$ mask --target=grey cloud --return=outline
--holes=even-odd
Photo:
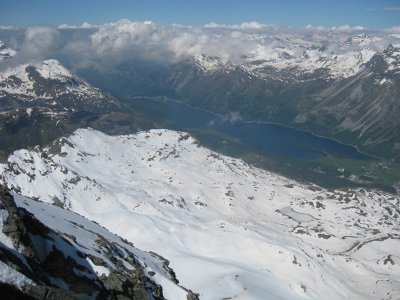
[[[390,28],[384,30],[387,32],[391,33],[400,34],[400,25],[398,26],[394,26]]]
[[[59,32],[55,29],[50,27],[36,26],[34,27],[29,27],[26,29],[24,39],[20,45],[14,41],[13,43],[16,48],[17,52],[14,58],[9,60],[5,60],[0,66],[2,70],[3,69],[11,67],[22,64],[29,63],[35,61],[42,60],[48,58],[53,53],[57,52],[57,48],[60,42],[60,37]]]
[[[20,53],[28,56],[32,56],[34,58],[41,58],[46,56],[50,53],[55,50],[59,43],[59,33],[56,29],[47,27],[30,27],[25,31],[26,38],[21,50]]]

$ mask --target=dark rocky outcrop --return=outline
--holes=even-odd
[[[197,293],[192,292],[194,291],[189,290],[187,296],[187,300],[197,300],[201,299],[199,298],[199,294]]]
[[[0,282],[0,292],[2,299],[13,300],[34,300],[38,298],[34,298],[36,297],[31,296],[27,293],[25,293],[21,291],[17,288],[12,285]]]
[[[118,249],[103,237],[99,236],[98,244],[111,253],[103,253],[114,265],[115,269],[110,272],[108,276],[103,275],[98,277],[85,258],[89,258],[99,265],[105,265],[104,261],[100,257],[96,260],[93,256],[76,249],[71,242],[36,219],[34,215],[22,208],[17,207],[12,196],[6,188],[0,185],[0,209],[6,211],[6,217],[3,223],[3,234],[7,235],[12,241],[14,249],[10,249],[0,243],[0,261],[6,264],[31,279],[34,285],[25,285],[21,290],[11,285],[4,283],[0,283],[0,291],[6,299],[29,299],[52,300],[61,299],[68,300],[85,298],[102,299],[153,299],[157,300],[164,299],[162,287],[156,284],[146,276],[141,266],[134,260],[133,255],[128,255],[129,263],[135,265],[136,269],[130,270],[125,267],[120,259],[114,257]],[[21,259],[20,251],[25,260]]]
[[[148,299],[152,296],[154,300],[163,299],[162,287],[159,285],[155,285],[151,293],[146,289],[146,285],[148,281],[142,269],[138,269],[133,271],[131,275],[127,275],[117,270],[111,271],[108,277],[104,276],[101,278],[106,289],[112,292],[112,297],[119,299],[132,299],[137,300],[144,299]]]

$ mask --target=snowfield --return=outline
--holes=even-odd
[[[400,269],[399,196],[365,189],[329,191],[316,186],[300,183],[248,165],[240,160],[226,157],[202,147],[186,133],[166,130],[153,130],[125,136],[109,136],[91,129],[80,129],[69,137],[59,139],[47,148],[17,151],[9,157],[7,164],[0,165],[0,181],[19,194],[64,207],[100,224],[112,232],[128,240],[140,249],[157,253],[168,259],[181,285],[200,294],[201,299],[394,299],[400,297]],[[186,299],[186,293],[172,293],[164,295],[170,299]],[[37,204],[46,210],[59,209],[45,204]],[[40,208],[35,213],[40,220]]]

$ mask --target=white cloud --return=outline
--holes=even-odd
[[[50,27],[38,26],[28,27],[25,32],[25,39],[17,50],[16,54],[13,59],[5,61],[1,68],[6,68],[14,66],[48,58],[55,52],[58,45],[60,41],[60,36],[59,32],[55,29]]]
[[[157,24],[151,21],[138,22],[126,20],[121,20],[117,22],[98,25],[94,25],[87,23],[77,26],[64,25],[56,29],[48,27],[30,27],[26,29],[24,41],[19,43],[18,56],[18,61],[26,61],[30,59],[37,59],[61,57],[75,68],[98,67],[110,66],[130,60],[145,59],[166,64],[175,62],[199,55],[216,56],[233,63],[242,63],[246,57],[271,60],[277,59],[281,55],[289,55],[296,58],[304,54],[306,47],[324,48],[334,52],[346,51],[350,48],[339,48],[341,43],[365,30],[363,27],[346,25],[328,28],[320,26],[307,25],[304,30],[252,22],[243,23],[236,25],[229,25],[210,23],[202,27],[183,26],[178,24],[168,25]],[[62,32],[68,27],[74,34],[66,34]],[[389,29],[394,32],[400,28],[394,28]],[[388,31],[380,34],[388,36]],[[360,46],[355,45],[354,52]],[[89,28],[93,30],[82,30]]]
[[[62,24],[57,27],[57,29],[63,30],[64,29],[91,29],[98,28],[98,25],[94,25],[87,22],[84,22],[80,25],[76,25]]]
[[[251,22],[244,22],[240,24],[228,24],[230,25],[224,24],[220,24],[213,22],[207,23],[209,24],[204,25],[205,28],[219,28],[232,29],[253,30],[258,30],[270,28],[269,29],[279,28],[279,26],[274,24],[265,24],[253,21]]]
[[[385,7],[384,10],[389,11],[396,12],[400,12],[400,6],[396,7]]]
[[[66,24],[62,24],[60,25],[56,28],[61,30],[65,29],[75,29],[79,28],[79,26]]]
[[[213,22],[211,22],[203,26],[206,28],[225,28],[228,26],[224,24],[220,24]]]
[[[147,59],[169,63],[199,55],[216,56],[233,63],[241,63],[245,57],[253,56],[262,59],[274,59],[281,51],[286,52],[295,57],[303,55],[305,50],[303,45],[312,45],[323,46],[330,51],[341,51],[338,46],[349,38],[367,29],[361,26],[344,25],[330,28],[308,25],[305,30],[294,29],[287,27],[250,22],[233,25],[210,23],[202,27],[192,27],[177,25],[162,25],[150,21],[140,22],[134,22],[127,20],[121,20],[117,22],[99,25],[96,31],[84,42],[80,40],[68,43],[63,49],[68,53],[73,53],[76,58],[77,65],[84,66],[96,62],[100,65],[114,64],[132,59]],[[306,35],[309,30],[316,31],[315,41]],[[296,41],[297,46],[293,47],[292,41]],[[329,36],[324,32],[329,31]]]
[[[141,55],[150,57],[157,53],[166,51],[168,42],[176,38],[176,34],[173,34],[173,29],[160,25],[155,24],[151,22],[131,22],[127,20],[120,20],[119,22],[100,25],[97,31],[90,36],[90,43],[96,55],[103,57],[113,58],[119,60],[125,59],[128,56],[132,56]]]
[[[123,60],[130,56],[133,57],[137,56],[146,57],[151,59],[174,60],[184,59],[189,57],[206,53],[207,54],[228,58],[227,48],[229,45],[223,43],[223,37],[206,32],[199,28],[195,28],[172,25],[161,25],[150,22],[131,22],[127,20],[122,20],[116,23],[112,23],[101,25],[97,31],[90,38],[93,49],[98,56],[105,57],[112,57],[118,60]]]
[[[366,28],[362,26],[357,26],[343,25],[341,26],[337,26],[339,27],[334,26],[330,28],[331,31],[346,32],[358,31],[362,31],[366,29]]]
[[[400,25],[396,26],[394,26],[390,28],[384,30],[387,31],[385,32],[400,34]]]
[[[305,26],[306,29],[311,30],[322,30],[320,31],[326,30],[326,27],[322,26],[314,26],[310,24],[309,24]]]
[[[366,28],[362,26],[355,26],[345,25],[328,27],[320,26],[316,26],[309,24],[304,27],[308,30],[316,30],[323,31],[327,30],[335,32],[349,32],[362,31],[366,30]]]
[[[59,41],[59,32],[53,28],[47,27],[41,27],[28,27],[25,33],[26,38],[21,50],[25,54],[29,54],[32,58],[36,57],[45,56],[54,49],[57,45]]]
[[[35,60],[45,58],[54,51],[57,46],[59,42],[59,32],[53,28],[47,27],[27,27],[25,34],[25,39],[21,47],[17,53],[16,58],[27,61],[31,60]]]
[[[0,25],[0,30],[13,30],[17,29],[17,27],[8,25]]]

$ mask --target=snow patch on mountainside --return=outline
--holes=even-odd
[[[30,97],[42,97],[46,98],[46,95],[38,95],[34,92],[33,87],[33,81],[29,77],[28,73],[26,71],[27,65],[19,65],[19,66],[12,68],[0,73],[0,97],[4,96],[4,92],[12,94],[18,94]]]
[[[200,293],[201,299],[218,299],[231,297],[237,299],[324,299],[328,294],[330,299],[358,299],[395,298],[400,296],[400,273],[399,196],[361,189],[329,191],[312,185],[302,184],[263,170],[252,167],[240,160],[227,157],[198,146],[197,141],[185,133],[165,130],[153,130],[125,136],[108,136],[92,129],[82,129],[67,138],[61,138],[48,148],[16,151],[0,169],[1,181],[20,194],[50,203],[56,203],[97,222],[111,231],[135,243],[139,248],[161,254],[168,259],[182,285]]]

